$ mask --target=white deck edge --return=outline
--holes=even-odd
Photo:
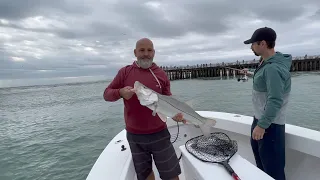
[[[286,124],[286,147],[307,154],[320,158],[320,132],[310,129],[302,127],[289,124]],[[250,136],[251,124],[253,120],[253,117],[239,114],[235,114],[222,112],[204,111],[195,111],[201,115],[201,116],[211,118],[215,118],[217,121],[215,128],[222,129],[241,134],[248,136]]]

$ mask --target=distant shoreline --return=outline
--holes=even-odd
[[[67,85],[87,84],[89,83],[108,82],[112,80],[112,77],[108,76],[80,76],[78,77],[58,77],[50,78],[20,79],[0,79],[0,89],[9,88],[18,88],[37,87],[58,86]]]
[[[0,89],[7,89],[22,88],[20,89],[25,88],[26,88],[39,87],[37,88],[44,87],[53,87],[64,86],[68,85],[70,86],[74,85],[89,84],[93,84],[98,83],[105,82],[107,83],[111,81],[109,80],[100,80],[96,81],[92,81],[76,82],[65,83],[49,84],[33,85],[28,85],[16,86],[0,87]]]
[[[88,84],[92,84],[104,82],[107,84],[112,81],[113,77],[107,76],[109,77],[101,77],[100,75],[100,79],[96,76],[82,76],[80,77],[76,77],[75,79],[79,80],[75,82],[61,82],[51,83],[35,84],[25,85],[7,86],[5,87],[1,86],[1,79],[0,82],[0,89],[23,88],[38,87],[53,87],[69,85],[75,85]],[[294,77],[295,77],[303,75],[320,75],[320,71],[301,71],[297,72],[291,72],[293,78]],[[220,80],[220,77],[215,77],[217,78],[203,78],[191,79],[194,80]],[[94,78],[90,80],[84,80],[80,81],[85,77],[90,77]],[[227,78],[222,78],[225,80],[227,80]],[[183,79],[186,80],[190,80],[188,79]]]

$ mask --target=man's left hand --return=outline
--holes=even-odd
[[[264,133],[265,133],[265,129],[262,128],[257,125],[254,129],[252,134],[252,138],[255,140],[259,140],[263,139]]]
[[[186,124],[186,120],[183,119],[183,114],[181,113],[179,113],[175,115],[172,119],[177,122],[184,122],[182,123]]]

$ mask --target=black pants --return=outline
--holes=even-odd
[[[277,180],[285,180],[285,174],[284,170],[285,166],[285,125],[272,124],[266,129],[264,134],[263,139],[257,141],[257,140],[252,139],[252,133],[257,124],[258,121],[255,117],[251,127],[251,144],[256,163],[257,167],[272,177]]]

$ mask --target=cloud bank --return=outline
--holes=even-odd
[[[162,66],[179,65],[193,65],[199,63],[233,62],[237,60],[249,60],[256,58],[252,53],[249,45],[244,45],[243,41],[249,38],[255,29],[266,26],[272,27],[278,34],[276,49],[285,53],[290,53],[294,56],[318,55],[320,39],[320,1],[315,0],[297,1],[282,0],[266,2],[250,0],[239,1],[209,0],[177,0],[173,1],[165,0],[157,1],[133,0],[59,0],[53,1],[45,0],[41,1],[37,0],[22,1],[2,0],[0,4],[0,42],[0,54],[0,79],[7,81],[11,79],[65,77],[88,76],[113,76],[121,66],[132,63],[134,56],[133,51],[136,41],[141,38],[147,37],[154,41],[156,52],[155,62]]]

